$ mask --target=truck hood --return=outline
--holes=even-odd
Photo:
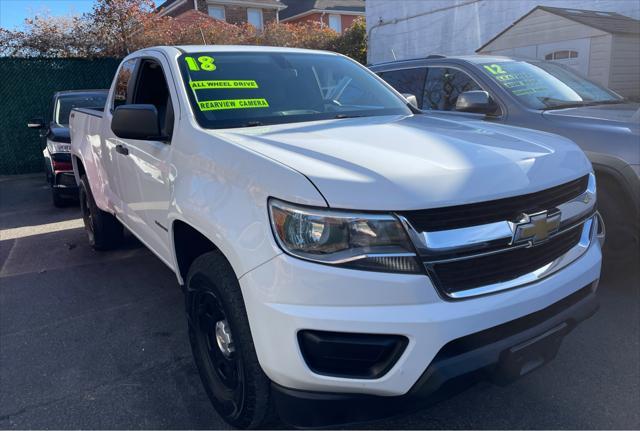
[[[632,126],[637,129],[640,124],[640,104],[636,103],[623,103],[619,104],[609,104],[553,110],[548,110],[543,112],[543,116],[548,119],[558,121],[566,121],[570,117],[575,120],[582,120],[586,122],[600,121],[605,122],[616,123],[623,125]]]
[[[302,173],[315,185],[331,207],[364,210],[399,210],[422,209],[483,201],[534,192],[575,179],[591,170],[590,164],[579,148],[569,140],[547,133],[473,120],[453,120],[427,115],[388,116],[333,120],[215,131],[209,133],[260,153]]]

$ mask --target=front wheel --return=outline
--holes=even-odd
[[[189,335],[192,351],[204,388],[214,407],[223,419],[233,426],[240,428],[256,428],[266,425],[274,419],[275,415],[271,397],[270,382],[258,362],[250,330],[243,299],[236,276],[227,260],[218,252],[211,252],[198,257],[192,265],[188,273],[186,289],[186,303]]]
[[[80,206],[86,232],[91,246],[96,250],[107,250],[115,248],[122,242],[123,234],[123,226],[113,215],[99,209],[96,204],[89,185],[87,177],[83,175],[80,180],[79,189],[79,194]]]

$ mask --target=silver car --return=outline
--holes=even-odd
[[[640,104],[628,101],[614,92],[582,77],[569,68],[552,62],[479,55],[473,56],[447,57],[436,55],[424,59],[390,62],[369,67],[402,94],[416,96],[409,99],[425,112],[459,116],[464,115],[504,124],[525,127],[559,134],[573,140],[586,152],[596,171],[599,183],[599,204],[607,229],[606,255],[621,263],[632,257],[639,248],[640,180]]]

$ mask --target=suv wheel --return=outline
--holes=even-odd
[[[79,190],[79,194],[80,206],[85,228],[87,233],[90,245],[96,250],[107,250],[115,248],[121,243],[123,236],[123,226],[113,215],[99,209],[96,204],[91,192],[87,178],[84,174],[80,179]]]
[[[623,268],[634,262],[637,257],[639,245],[638,221],[634,210],[626,195],[618,184],[608,177],[602,175],[599,179],[598,200],[598,207],[603,217],[606,230],[606,238],[603,250],[603,255],[606,265],[612,268]]]
[[[186,305],[188,317],[188,330],[193,356],[205,390],[214,407],[223,419],[233,426],[240,428],[255,428],[266,425],[274,419],[275,415],[270,392],[270,381],[259,365],[251,335],[243,298],[236,276],[227,260],[218,252],[209,252],[197,258],[190,267],[186,287]]]

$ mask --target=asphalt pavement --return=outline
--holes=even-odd
[[[172,272],[130,235],[121,250],[98,253],[88,247],[77,205],[54,209],[43,175],[0,177],[0,429],[195,429],[228,428],[209,404],[192,360],[187,337],[182,294]],[[487,429],[640,429],[640,264],[621,270],[606,270],[599,288],[601,309],[566,338],[555,361],[510,385],[500,387],[483,382],[454,397],[404,417],[367,425],[363,428],[425,429],[460,428]]]

